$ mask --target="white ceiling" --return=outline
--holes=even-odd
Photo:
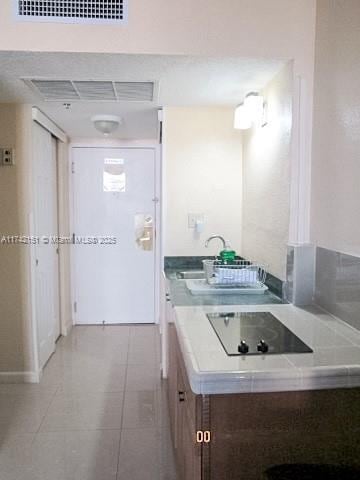
[[[113,137],[123,139],[148,139],[157,137],[157,108],[164,106],[228,106],[235,107],[249,91],[260,90],[278,72],[285,62],[284,60],[272,60],[243,58],[211,57],[102,54],[0,52],[0,102],[9,103],[30,103],[37,106],[63,129],[71,138],[88,137],[99,137],[89,118],[95,114],[115,114],[123,117],[123,124]],[[43,102],[21,79],[25,77],[68,80],[82,80],[145,81],[155,81],[158,85],[159,93],[155,102],[73,102],[70,109],[66,110],[61,102]]]

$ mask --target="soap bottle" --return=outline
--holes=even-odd
[[[219,254],[221,261],[225,264],[230,264],[234,262],[236,257],[236,252],[231,248],[230,243],[226,241],[225,243],[225,247]]]

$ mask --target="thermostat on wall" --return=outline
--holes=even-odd
[[[6,148],[0,148],[0,165],[3,166],[9,166],[14,165],[14,149],[12,148],[8,148],[4,147]]]

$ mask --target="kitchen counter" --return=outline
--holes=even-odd
[[[216,306],[181,306],[174,301],[175,311],[174,320],[190,384],[194,394],[209,394],[292,391],[360,387],[360,332],[345,323],[315,307],[300,308],[287,304],[247,305],[231,305],[223,303]],[[312,349],[314,353],[243,356],[227,356],[205,313],[226,311],[240,312],[269,311]]]
[[[166,269],[165,273],[167,278],[170,292],[171,301],[174,306],[180,306],[225,305],[241,305],[264,304],[280,304],[284,302],[272,292],[268,291],[262,295],[225,294],[213,295],[193,295],[188,289],[184,280],[177,278],[176,273],[179,269]]]

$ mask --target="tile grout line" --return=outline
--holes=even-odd
[[[122,410],[121,414],[120,431],[119,442],[117,454],[116,478],[116,480],[118,479],[119,471],[120,458],[121,444],[123,428],[124,413],[125,401],[126,386],[127,380],[128,370],[129,352],[130,348],[131,326],[129,328],[129,332],[127,346],[126,364],[125,367],[124,386],[122,402]]]
[[[44,423],[45,419],[46,416],[49,411],[51,405],[55,398],[57,393],[60,388],[60,385],[57,385],[52,397],[46,410],[42,418],[39,426],[36,432],[35,431],[34,442],[35,440],[35,439],[40,432],[41,428]]]
[[[123,431],[125,416],[125,398],[128,391],[127,386],[127,381],[130,375],[129,369],[131,339],[137,338],[137,331],[131,332],[131,328],[130,326],[127,341],[123,344],[127,347],[126,352],[124,366],[124,382],[122,391],[119,392],[120,394],[119,398],[122,398],[120,427],[116,428],[105,429],[99,428],[93,429],[96,431],[111,431],[115,430],[119,432],[119,437],[117,450],[116,479],[117,479],[120,473],[120,461],[121,443],[123,436]],[[45,420],[53,403],[59,392],[64,385],[64,382],[61,383],[52,387],[55,387],[51,395],[49,395],[49,403],[45,408],[38,428],[33,432],[33,436],[30,443],[33,444],[41,433],[41,430],[45,423]],[[150,342],[152,348],[156,349],[157,336],[153,336]],[[63,433],[65,430],[56,430],[45,433],[59,432]],[[159,461],[159,466],[161,463],[161,456],[160,451],[158,451]],[[70,430],[66,429],[65,431],[77,432],[82,430]],[[156,394],[159,394],[156,387],[155,389]],[[88,429],[84,429],[84,431],[88,431]],[[116,443],[115,448],[116,450]]]

